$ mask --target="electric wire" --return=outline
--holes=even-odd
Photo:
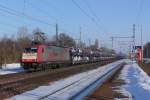
[[[24,14],[21,12],[15,10],[7,7],[3,5],[0,4],[0,10],[4,12],[8,12],[6,13],[19,17],[24,17],[33,21],[34,21],[44,24],[55,27],[54,25],[39,19],[38,19],[26,14]]]
[[[84,2],[87,6],[89,10],[93,16],[95,18],[98,25],[99,27],[104,28],[103,29],[105,33],[109,33],[106,29],[102,23],[100,19],[94,11],[88,1],[89,0],[84,0]],[[104,27],[102,27],[102,26],[103,26]]]

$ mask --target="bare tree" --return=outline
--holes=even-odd
[[[94,43],[95,44],[90,45],[89,48],[93,49],[91,50],[95,50],[99,49],[99,42],[97,38]]]
[[[38,28],[33,29],[33,33],[32,31],[33,35],[35,33],[42,32],[42,30],[41,29],[37,27]]]
[[[76,44],[75,40],[71,37],[64,33],[60,33],[58,37],[58,41],[56,41],[56,36],[53,36],[53,39],[50,43],[54,45],[66,46],[71,47],[75,47],[76,45]],[[57,43],[58,43],[58,44],[57,45]]]
[[[19,28],[17,34],[19,39],[20,39],[24,38],[28,36],[28,31],[27,27],[23,26]]]
[[[15,45],[15,41],[11,38],[3,37],[1,41],[0,40],[0,44],[2,48],[0,48],[0,55],[1,53],[0,58],[0,62],[1,66],[3,64],[14,62],[16,62],[17,58],[16,57],[17,54],[16,53],[17,51]]]
[[[60,33],[59,36],[59,41],[60,45],[65,46],[67,46],[74,47],[76,44],[75,40],[71,37],[67,35],[64,33]]]
[[[24,27],[20,27],[17,33],[18,34],[17,38],[17,42],[19,49],[20,53],[22,51],[24,46],[31,44],[31,37],[30,39],[31,36],[28,32],[28,31],[27,27],[23,26]]]

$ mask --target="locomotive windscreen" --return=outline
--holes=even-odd
[[[37,48],[25,48],[24,51],[26,53],[36,53],[37,52]]]

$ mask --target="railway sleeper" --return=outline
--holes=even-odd
[[[113,98],[104,96],[88,96],[84,97],[84,100],[105,100],[106,99],[113,100]]]

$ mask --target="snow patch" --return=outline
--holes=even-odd
[[[3,69],[0,69],[0,75],[10,74],[14,73],[18,73],[23,71],[25,70],[21,67],[20,63],[14,63],[10,64],[6,64],[6,66],[3,65],[1,68]]]
[[[124,66],[123,70],[122,70],[120,75],[119,78],[120,79],[124,80],[126,83],[126,84],[119,87],[119,89],[115,90],[123,94],[124,95],[129,97],[129,99],[133,98],[131,99],[142,100],[150,100],[147,98],[150,98],[150,77],[140,68],[136,62],[129,61],[127,64],[127,65]]]
[[[125,65],[122,71],[121,70],[121,74],[120,74],[118,79],[122,79],[123,80],[127,83],[130,83],[130,80],[127,78],[128,74],[128,70],[130,66],[131,65]]]
[[[132,100],[132,98],[133,98],[131,93],[124,88],[120,87],[119,88],[118,90],[114,90],[117,92],[122,94],[126,97],[128,98],[116,98],[113,100]]]
[[[132,65],[134,66],[132,67],[135,67],[136,72],[134,76],[138,79],[138,82],[139,86],[140,86],[146,90],[148,90],[150,93],[150,77],[146,74],[148,73],[145,73],[136,63]]]

